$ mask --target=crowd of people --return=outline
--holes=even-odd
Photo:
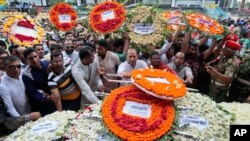
[[[130,79],[130,74],[134,69],[147,68],[161,69],[172,73],[178,75],[188,87],[197,89],[203,94],[209,96],[217,102],[231,102],[233,101],[250,103],[250,19],[232,22],[230,19],[230,25],[231,33],[223,38],[217,38],[189,30],[183,32],[178,29],[174,32],[168,34],[162,46],[148,47],[151,49],[143,52],[135,48],[130,48],[130,40],[128,34],[124,33],[122,39],[112,39],[110,35],[103,36],[99,36],[78,24],[78,30],[70,31],[61,36],[58,32],[52,30],[49,24],[43,23],[47,39],[42,44],[38,44],[28,48],[13,44],[7,45],[4,41],[0,40],[0,129],[1,133],[9,133],[29,121],[34,121],[41,117],[56,111],[69,110],[79,111],[86,104],[99,102],[99,97],[95,95],[97,91],[107,93],[114,89],[124,85],[129,85]],[[121,83],[114,83],[107,80],[122,79]],[[106,74],[114,74],[122,78],[111,75]]]

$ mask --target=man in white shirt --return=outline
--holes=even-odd
[[[108,42],[106,40],[102,39],[103,40],[99,40],[96,45],[96,51],[97,53],[95,59],[97,59],[98,65],[98,72],[101,76],[107,74],[116,74],[117,69],[120,63],[120,59],[119,59],[118,55],[110,51],[108,51]],[[102,81],[105,87],[107,92],[114,89],[118,87],[118,84],[116,83],[108,82],[106,79],[102,78]],[[116,78],[111,78],[114,79]]]
[[[63,56],[65,57],[69,57],[73,62],[74,65],[78,60],[79,58],[79,53],[78,52],[74,50],[73,41],[71,40],[65,40],[64,43],[64,47],[65,51],[62,52]]]
[[[40,113],[38,112],[30,113],[31,111],[30,104],[28,100],[28,98],[25,93],[25,87],[22,78],[21,71],[21,67],[20,60],[15,56],[9,56],[5,58],[4,58],[3,62],[5,67],[6,72],[3,77],[1,82],[0,91],[0,95],[3,99],[6,106],[8,114],[13,117],[18,117],[22,115],[36,115],[36,117],[34,120],[38,119],[40,117]]]
[[[94,61],[95,56],[94,55],[94,50],[90,47],[84,47],[86,48],[81,48],[79,52],[79,58],[80,58],[76,64],[71,68],[73,77],[78,85],[80,89],[82,94],[87,98],[88,102],[95,103],[99,102],[98,101],[98,98],[95,96],[93,92],[98,91],[96,90],[102,91],[106,90],[105,89],[101,80],[97,72],[98,63]]]
[[[170,68],[174,70],[181,79],[183,79],[186,84],[192,84],[193,82],[193,80],[194,76],[193,76],[191,68],[187,66],[185,66],[185,58],[184,60],[185,56],[184,53],[180,52],[176,53],[174,60],[175,61],[167,65],[170,67]]]
[[[141,60],[138,60],[138,56],[137,51],[133,48],[129,48],[127,52],[126,59],[126,61],[120,64],[118,68],[117,74],[121,75],[123,76],[122,80],[124,80],[129,81],[131,76],[131,72],[136,69],[147,68],[148,68],[148,67],[147,63]],[[124,85],[126,84],[121,84]]]

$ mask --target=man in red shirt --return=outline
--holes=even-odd
[[[153,69],[157,69],[164,70],[173,74],[176,74],[176,72],[166,65],[167,64],[162,63],[160,56],[158,52],[152,52],[150,56],[150,62],[151,62],[149,66],[149,68]]]

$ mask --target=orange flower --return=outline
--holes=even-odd
[[[66,31],[71,30],[75,27],[76,23],[77,15],[76,11],[68,4],[64,3],[59,3],[55,5],[51,8],[50,13],[50,20],[56,27],[58,29],[62,31]],[[70,15],[70,22],[64,23],[60,23],[59,18],[60,15],[64,15],[62,14],[69,15]]]
[[[137,69],[139,70],[134,70],[131,74],[131,76],[135,83],[136,84],[142,87],[148,91],[152,92],[155,94],[160,96],[161,97],[165,97],[171,99],[179,98],[184,96],[186,92],[186,87],[185,85],[179,77],[173,74],[162,70],[156,69]],[[152,78],[160,78],[165,79],[170,83],[168,84],[164,83],[154,82],[148,80],[147,77]]]
[[[112,91],[111,93],[105,100],[102,107],[102,114],[104,122],[108,129],[117,136],[124,140],[133,141],[142,141],[146,140],[148,141],[155,140],[159,138],[168,132],[171,128],[174,121],[175,111],[171,101],[162,100],[151,96],[146,94],[139,89],[133,86],[124,86],[126,87],[121,87]],[[127,101],[132,101],[144,104],[149,104],[151,107],[151,114],[148,119],[123,113],[123,108],[126,102]]]
[[[182,16],[182,12],[180,11],[166,11],[168,12],[164,12],[163,15],[164,18],[169,21],[170,20],[172,22],[171,20],[174,19],[175,23],[167,23],[166,29],[167,27],[167,29],[172,31],[177,30],[178,26],[179,23],[180,25],[182,18],[181,20]],[[180,28],[180,30],[185,30],[186,28],[186,26],[182,25]]]
[[[90,22],[91,28],[95,31],[100,33],[105,34],[111,33],[115,31],[122,26],[126,19],[126,11],[124,7],[120,4],[116,2],[104,2],[102,3],[97,5],[91,10],[90,15]],[[108,19],[104,18],[103,13],[110,11],[109,16],[106,17],[110,17]],[[107,13],[106,15],[108,15]]]
[[[191,13],[186,15],[186,18],[190,25],[204,32],[212,34],[222,34],[224,33],[224,29],[223,26],[216,21],[205,15],[198,13]],[[219,30],[214,30],[217,29]]]

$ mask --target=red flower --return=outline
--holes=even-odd
[[[31,36],[27,36],[20,34],[15,34],[15,37],[21,41],[21,42],[26,41],[31,42],[35,40],[35,38]]]

